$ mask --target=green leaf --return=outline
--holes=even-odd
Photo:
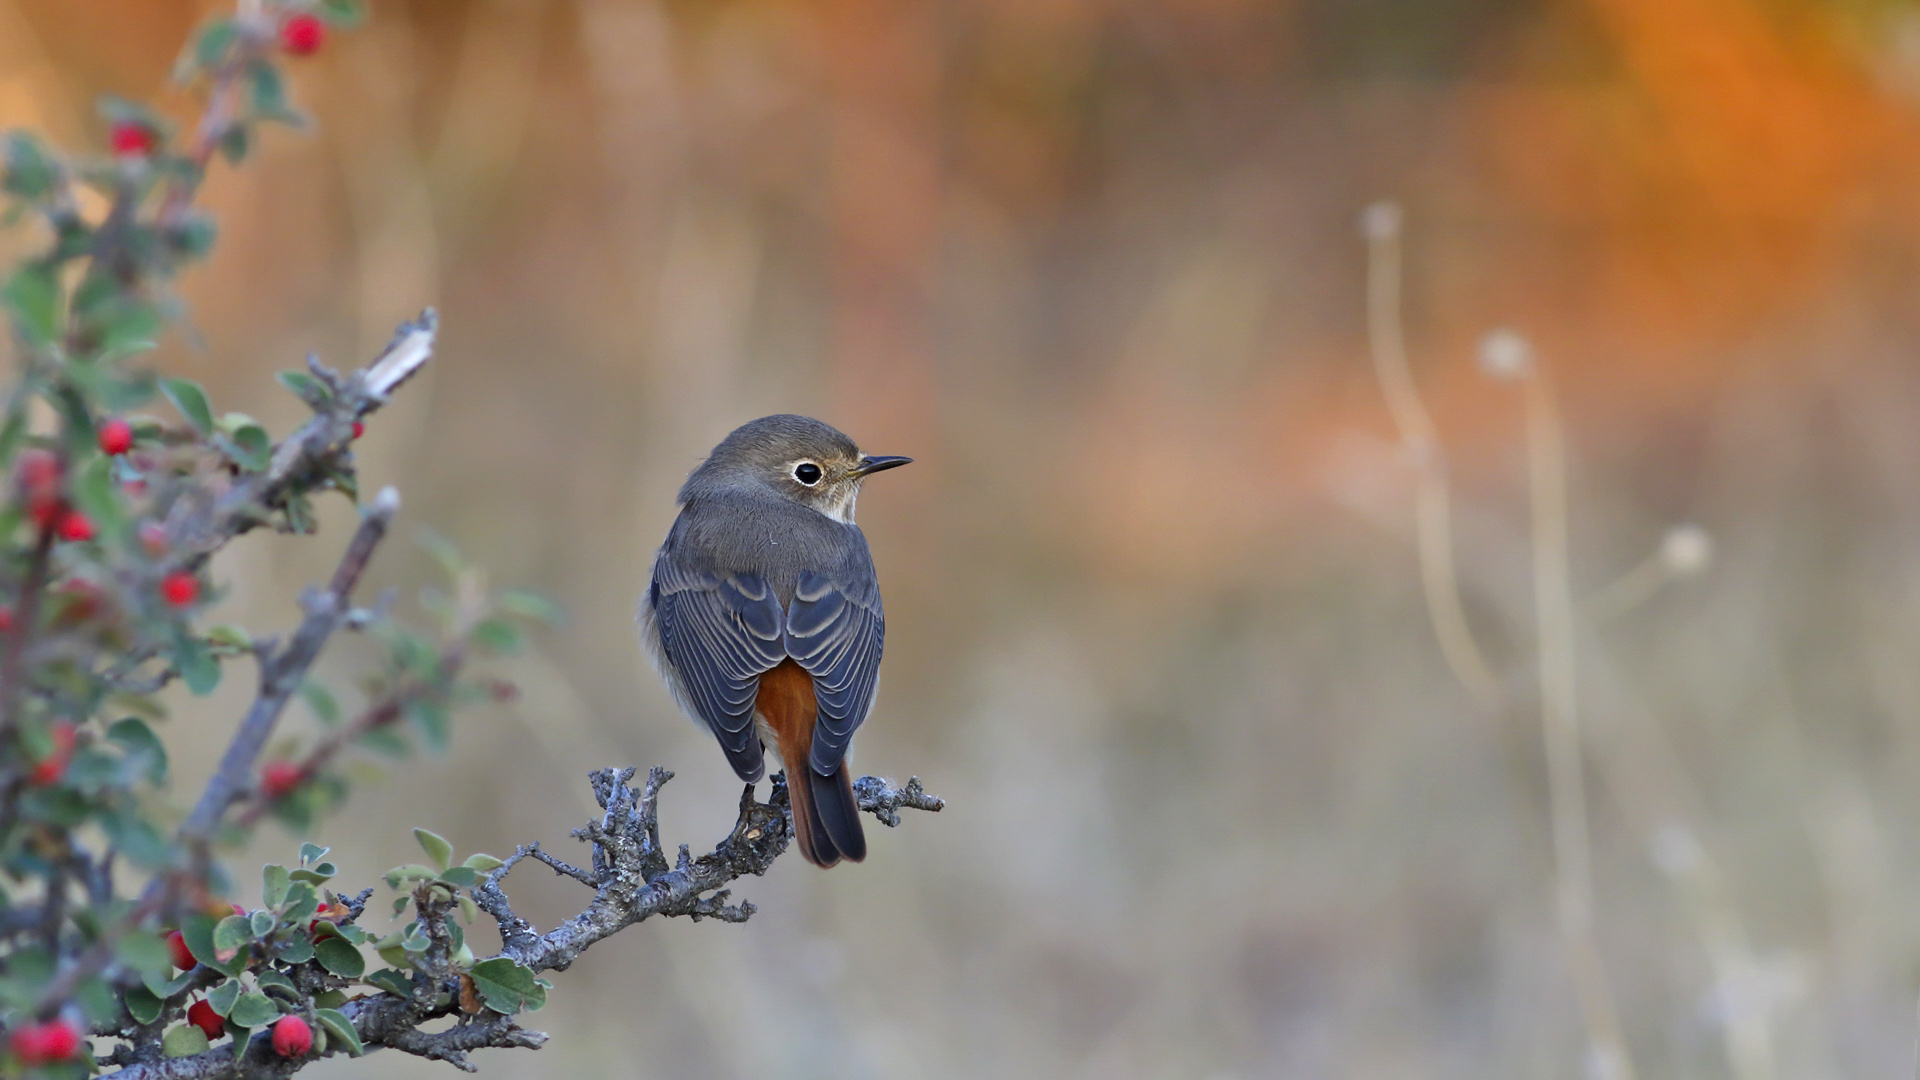
[[[40,262],[30,262],[20,267],[0,290],[0,303],[4,305],[20,334],[31,344],[37,347],[51,346],[60,335],[62,297],[57,265]]]
[[[494,856],[482,853],[475,853],[463,861],[462,865],[472,869],[482,874],[486,874],[505,865],[504,861]]]
[[[340,937],[321,937],[315,944],[315,953],[321,965],[332,974],[347,978],[357,978],[365,972],[365,960],[357,948]]]
[[[299,1001],[299,990],[292,980],[286,975],[278,971],[268,969],[259,972],[256,976],[256,981],[261,990],[275,996],[291,995],[291,1000]]]
[[[276,379],[285,387],[311,406],[319,407],[332,399],[333,393],[327,385],[306,372],[295,370],[287,370],[277,374]]]
[[[164,234],[165,241],[177,258],[184,261],[203,258],[210,253],[218,238],[218,225],[211,216],[193,212],[183,214],[168,226]]]
[[[303,867],[323,858],[331,849],[309,842],[303,842],[300,849],[299,860]]]
[[[251,915],[231,915],[220,920],[215,926],[212,933],[212,942],[217,954],[230,955],[251,942],[255,937]]]
[[[439,880],[457,888],[470,888],[478,881],[478,873],[471,868],[464,866],[456,866],[443,871],[439,877]]]
[[[318,13],[329,22],[342,27],[356,26],[366,18],[366,9],[364,0],[319,0]]]
[[[271,933],[277,922],[273,912],[263,909],[250,913],[250,927],[254,938],[259,939]]]
[[[283,120],[293,114],[286,95],[284,79],[276,66],[269,61],[261,60],[249,65],[247,72],[250,104],[255,114],[266,119]]]
[[[264,994],[257,992],[244,992],[237,999],[229,1015],[233,1021],[241,1026],[251,1028],[261,1027],[277,1019],[280,1014],[280,1008]]]
[[[384,880],[390,888],[400,889],[406,883],[423,880],[430,880],[437,876],[437,870],[420,864],[407,864],[390,870],[384,876]]]
[[[287,868],[278,864],[266,864],[263,868],[263,902],[268,907],[277,907],[286,899],[291,882]]]
[[[323,686],[310,680],[302,683],[298,691],[302,699],[321,721],[329,725],[337,724],[339,718],[339,709],[336,698]],[[321,849],[323,855],[326,849]]]
[[[284,913],[284,919],[292,925],[310,919],[317,913],[319,901],[315,886],[311,883],[296,880],[288,888]]]
[[[4,163],[5,171],[0,177],[0,190],[23,199],[38,200],[52,193],[60,175],[59,165],[38,139],[27,132],[11,131],[0,142],[0,163]]]
[[[410,996],[412,991],[411,975],[396,968],[386,968],[369,975],[364,981],[379,988],[404,997]]]
[[[426,698],[415,697],[407,702],[403,711],[427,747],[435,751],[445,750],[449,742],[450,728],[450,717],[443,702]]]
[[[114,807],[97,815],[95,819],[118,851],[135,865],[147,869],[154,869],[170,863],[174,855],[170,837],[162,836],[155,824],[144,815],[137,803],[130,803],[125,807]]]
[[[226,449],[230,457],[245,470],[252,472],[257,472],[265,469],[270,461],[273,449],[272,439],[264,428],[255,423],[239,426],[226,441]]]
[[[375,728],[365,732],[358,737],[359,744],[369,749],[392,758],[402,758],[408,755],[410,748],[405,738],[388,728]]]
[[[503,619],[491,618],[479,621],[471,631],[472,640],[484,648],[500,654],[510,655],[517,652],[523,644],[523,634],[518,626]]]
[[[506,589],[497,595],[494,602],[503,611],[551,625],[557,625],[564,621],[564,613],[559,606],[541,594],[525,589]]]
[[[249,151],[251,140],[250,132],[244,121],[235,120],[222,134],[218,143],[219,150],[228,162],[236,165],[243,161]]]
[[[168,974],[172,969],[169,949],[163,937],[157,934],[137,931],[122,934],[115,943],[114,954],[119,961],[144,976],[149,973]]]
[[[195,913],[184,920],[181,928],[190,952],[198,962],[229,976],[238,974],[230,956],[224,960],[220,958],[214,944],[215,920],[203,913]]]
[[[119,1016],[121,1008],[120,995],[101,976],[95,975],[83,979],[73,991],[73,1000],[77,1002],[86,1018],[94,1024],[105,1024]]]
[[[254,643],[251,634],[243,627],[228,623],[212,625],[205,631],[205,640],[209,645],[243,654],[251,652]]]
[[[450,865],[453,850],[451,844],[443,838],[433,832],[417,827],[413,829],[413,835],[424,851],[440,870],[444,870]]]
[[[215,68],[224,61],[238,37],[237,28],[233,20],[219,17],[203,25],[198,31],[188,51],[176,67],[175,78],[185,80],[198,71]]]
[[[175,665],[190,692],[199,696],[205,696],[217,688],[221,679],[221,666],[219,660],[205,643],[196,638],[182,634],[176,644],[174,654]]]
[[[162,1044],[163,1054],[169,1058],[189,1057],[206,1051],[210,1045],[209,1039],[203,1030],[191,1024],[184,1024],[169,1029],[164,1034]]]
[[[170,998],[184,990],[195,978],[195,972],[190,970],[170,978],[155,975],[150,973],[143,977],[143,985],[151,993],[163,1000]]]
[[[134,717],[127,717],[113,723],[107,730],[106,739],[122,748],[129,764],[139,776],[156,785],[165,784],[168,762],[165,746],[145,721]]]
[[[307,938],[301,935],[295,935],[282,941],[275,946],[275,955],[281,961],[288,964],[297,964],[304,963],[314,958],[315,950],[313,943]]]
[[[139,1024],[149,1024],[158,1018],[163,1006],[163,1001],[145,986],[133,986],[124,993],[124,1001],[131,1017]]]
[[[165,377],[160,380],[160,388],[163,394],[192,426],[204,436],[214,432],[214,423],[210,405],[204,390],[195,382],[181,378]]]
[[[356,1030],[343,1014],[333,1008],[320,1008],[315,1010],[315,1018],[327,1031],[329,1035],[343,1044],[350,1056],[361,1056],[364,1052],[364,1047]]]
[[[476,963],[469,973],[489,1009],[507,1015],[536,1010],[545,1005],[547,991],[539,983],[530,969],[507,958],[498,957]]]
[[[208,992],[207,999],[212,1009],[223,1018],[229,1015],[244,988],[238,978],[229,978],[216,986]]]
[[[334,1009],[347,1002],[348,997],[345,991],[340,989],[329,989],[315,994],[312,999],[315,1006],[322,1009]]]

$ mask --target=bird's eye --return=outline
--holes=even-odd
[[[816,485],[822,477],[822,471],[817,465],[811,462],[802,462],[795,467],[792,474],[795,480],[804,485],[810,487]]]

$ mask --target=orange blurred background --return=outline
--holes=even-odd
[[[362,440],[363,485],[398,484],[408,522],[445,533],[503,581],[543,588],[571,615],[510,670],[527,691],[518,706],[470,714],[446,757],[398,768],[367,761],[354,807],[318,830],[354,881],[410,859],[410,824],[498,853],[537,839],[564,856],[591,807],[584,771],[605,764],[670,764],[666,832],[700,849],[724,833],[738,792],[718,752],[673,707],[636,650],[631,616],[683,476],[730,427],[768,411],[806,411],[916,465],[875,481],[861,503],[891,612],[886,690],[858,749],[864,771],[921,777],[950,807],[877,837],[868,863],[823,875],[793,858],[735,891],[762,909],[747,926],[647,924],[603,945],[556,981],[546,1050],[481,1058],[486,1076],[1060,1077],[1568,1076],[1586,1067],[1587,1041],[1558,933],[1537,692],[1521,395],[1474,363],[1482,335],[1512,325],[1534,342],[1568,425],[1574,592],[1605,598],[1683,522],[1712,537],[1711,565],[1578,627],[1599,948],[1640,1076],[1892,1076],[1912,1066],[1920,877],[1920,398],[1913,292],[1920,269],[1920,10],[1889,0],[1022,0],[953,5],[867,1],[375,0],[373,21],[294,66],[312,133],[272,132],[248,166],[208,185],[223,243],[182,285],[193,323],[156,361],[284,432],[300,409],[270,378],[312,349],[339,367],[368,359],[400,320],[431,303],[444,317],[438,357]],[[209,3],[0,0],[0,121],[98,149],[97,94],[152,98],[183,119],[192,101],[165,83],[177,47]],[[1368,361],[1361,209],[1386,197],[1405,209],[1405,323],[1415,374],[1448,448],[1464,605],[1508,703],[1481,709],[1445,665],[1429,624],[1412,536],[1415,479]],[[297,588],[329,567],[351,510],[337,505],[321,542],[252,539],[225,558],[226,620],[286,626]],[[211,702],[179,701],[171,738],[186,791],[233,726],[247,680],[237,668]],[[579,909],[578,887],[519,869],[510,892],[541,927]],[[429,1076],[445,1067],[386,1055],[312,1075]],[[380,555],[382,584],[417,584],[431,563],[399,544]],[[297,841],[274,833],[241,859],[289,856]],[[38,241],[26,226],[0,234],[0,254]],[[348,681],[353,645],[328,658]]]

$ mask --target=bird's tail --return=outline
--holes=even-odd
[[[798,769],[788,768],[788,785],[792,806],[796,844],[805,858],[819,866],[829,867],[844,859],[855,862],[862,861],[866,854],[866,845],[847,765],[842,762],[832,776],[822,776],[806,765],[804,757]]]
[[[866,845],[847,763],[842,760],[831,775],[821,775],[808,765],[817,707],[811,676],[789,659],[761,676],[755,708],[773,734],[786,771],[796,845],[807,860],[821,867],[831,867],[843,859],[856,862],[865,859]]]

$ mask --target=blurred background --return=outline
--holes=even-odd
[[[917,464],[873,481],[861,503],[891,616],[884,694],[857,747],[861,771],[922,778],[949,808],[876,833],[867,863],[823,874],[793,857],[735,891],[761,908],[746,926],[650,922],[601,945],[556,981],[545,1050],[480,1057],[486,1076],[1258,1078],[1586,1076],[1597,1070],[1560,931],[1537,679],[1523,388],[1481,373],[1476,343],[1498,325],[1527,335],[1564,416],[1597,951],[1637,1074],[1751,1080],[1910,1075],[1920,950],[1920,307],[1920,7],[1892,0],[734,0],[376,0],[370,25],[295,63],[312,134],[272,133],[250,166],[209,185],[224,242],[182,285],[194,324],[156,362],[285,432],[302,410],[270,377],[314,350],[339,367],[360,363],[425,304],[444,316],[439,356],[361,440],[363,486],[398,484],[408,527],[432,526],[508,582],[555,596],[570,618],[509,667],[523,699],[467,715],[447,756],[403,765],[364,760],[352,809],[317,830],[353,882],[415,857],[407,826],[433,827],[466,853],[536,840],[574,856],[593,766],[669,764],[665,835],[703,850],[725,833],[740,791],[716,747],[677,712],[636,649],[632,615],[683,475],[734,425],[770,411],[804,411]],[[203,2],[0,0],[0,121],[98,148],[100,92],[191,106],[165,77]],[[1446,449],[1461,597],[1497,690],[1485,705],[1449,670],[1429,622],[1414,536],[1419,462],[1403,449],[1368,357],[1361,210],[1386,197],[1405,210],[1405,326],[1414,374]],[[224,617],[263,629],[291,624],[296,590],[330,568],[352,510],[338,504],[320,542],[250,538],[219,565]],[[180,785],[193,792],[234,724],[250,676],[238,669],[210,701],[180,700],[170,727]],[[530,866],[509,880],[514,901],[543,928],[580,909],[581,888]],[[314,1077],[444,1075],[447,1067],[389,1055],[314,1067]],[[428,581],[431,560],[396,543],[375,564],[380,585]],[[234,866],[292,856],[298,840],[270,829]],[[340,681],[356,668],[350,642],[327,660]]]

